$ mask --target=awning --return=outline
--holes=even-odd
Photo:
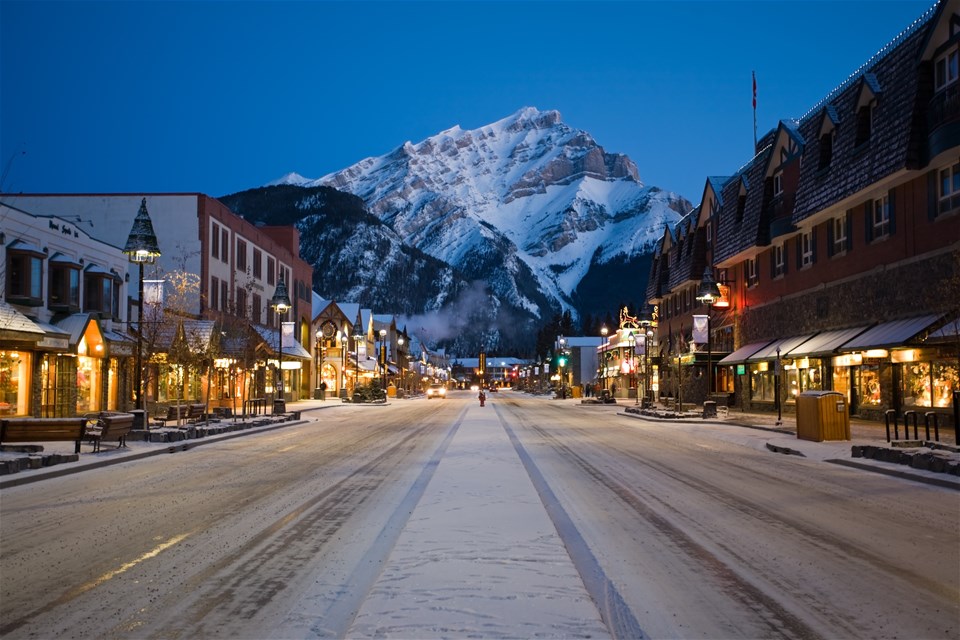
[[[747,358],[751,356],[771,343],[771,341],[763,341],[749,344],[741,347],[722,359],[716,364],[720,365],[737,364],[746,362]]]
[[[896,347],[904,345],[926,331],[929,327],[942,318],[944,314],[935,314],[878,324],[844,344],[838,349],[842,352]]]
[[[37,343],[37,350],[60,351],[69,351],[71,335],[70,333],[54,325],[37,321],[35,324],[43,330],[45,334],[43,339]]]
[[[296,358],[304,360],[312,360],[313,356],[291,335],[288,334],[284,336],[282,348],[282,355],[286,358]],[[256,325],[254,327],[263,340],[268,352],[273,355],[279,355],[278,346],[278,330]]]
[[[778,349],[781,358],[789,351],[800,346],[812,338],[815,334],[804,335],[778,339],[766,346],[747,358],[747,362],[756,362],[774,359],[777,357]]]
[[[128,336],[118,332],[106,330],[102,333],[107,344],[109,356],[118,357],[130,357],[135,355],[136,351],[136,341]]]
[[[831,354],[840,346],[868,329],[870,325],[822,332],[786,353],[787,357],[793,358],[806,356],[827,355]]]
[[[45,334],[44,330],[33,321],[4,300],[0,300],[0,341],[30,342],[34,343],[43,339]]]
[[[927,340],[942,340],[947,339],[955,341],[960,333],[960,317],[958,317],[948,321],[941,327],[928,335]]]

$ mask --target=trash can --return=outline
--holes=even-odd
[[[835,391],[804,391],[797,397],[796,410],[797,438],[819,442],[826,440],[850,440],[849,406],[845,397],[842,393]]]
[[[717,402],[710,400],[708,400],[703,403],[703,412],[702,416],[704,419],[717,417]]]

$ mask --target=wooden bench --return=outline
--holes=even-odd
[[[167,422],[173,421],[178,423],[186,417],[188,410],[188,405],[173,405],[168,407],[165,416],[158,416],[154,418],[165,427]]]
[[[75,441],[75,453],[80,453],[80,446],[85,434],[87,426],[87,419],[83,417],[55,418],[23,418],[8,418],[0,421],[0,443],[23,443]]]
[[[194,423],[201,422],[206,420],[206,405],[201,403],[199,404],[192,404],[188,405],[188,410],[186,416],[186,421]]]
[[[125,439],[133,427],[135,415],[131,413],[117,413],[103,412],[93,417],[96,421],[93,425],[88,427],[85,438],[93,444],[93,453],[99,452],[101,441],[116,441],[118,449],[126,446]]]

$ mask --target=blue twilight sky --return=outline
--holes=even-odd
[[[368,157],[385,154],[408,140],[415,143],[456,124],[468,130],[499,120],[526,106],[558,110],[568,125],[589,132],[607,151],[628,154],[637,164],[643,181],[699,202],[706,176],[730,174],[752,157],[751,71],[756,71],[758,87],[757,131],[761,136],[783,118],[799,118],[931,6],[934,0],[681,1],[383,2],[250,2],[246,1],[168,2],[0,2],[0,192],[137,192],[196,191],[218,196],[262,185],[292,170],[314,179]]]

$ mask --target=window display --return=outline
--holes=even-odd
[[[960,387],[958,383],[958,366],[944,362],[912,362],[904,365],[903,374],[903,390],[904,404],[908,406],[942,408],[952,407],[952,392]]]
[[[860,369],[860,386],[858,392],[861,404],[877,406],[881,405],[881,388],[879,370],[879,365],[862,365]]]

